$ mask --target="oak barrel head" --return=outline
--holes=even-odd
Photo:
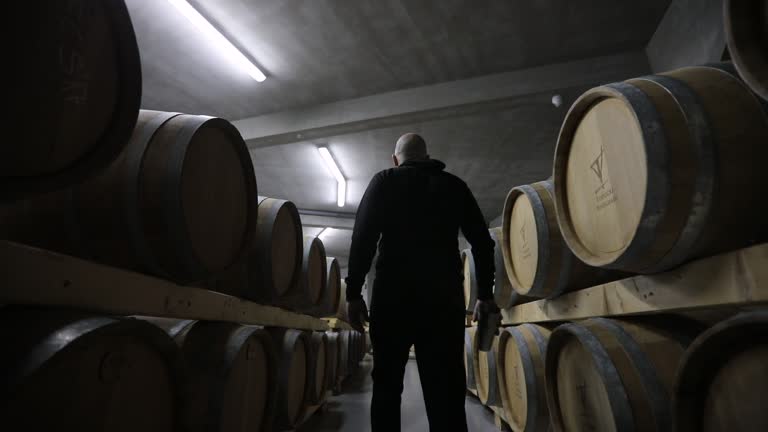
[[[0,200],[15,199],[76,184],[111,163],[125,146],[135,124],[141,98],[142,83],[138,47],[128,10],[122,0],[103,2],[73,1],[56,2],[43,8],[36,2],[22,2],[10,8],[8,18],[14,21],[26,23],[29,33],[15,43],[13,56],[18,66],[12,69],[9,106],[13,107],[9,121],[10,136],[25,136],[23,144],[10,140],[0,148]]]
[[[765,408],[764,397],[768,379],[768,311],[757,311],[744,313],[719,323],[700,335],[690,346],[678,372],[674,391],[675,429],[682,432],[727,430],[736,432],[768,429],[768,413]]]
[[[0,314],[3,338],[10,353],[2,358],[3,405],[0,409],[6,425],[13,430],[129,430],[172,431],[181,426],[182,404],[180,393],[182,362],[177,348],[161,330],[138,320],[95,316],[60,310],[5,307]],[[33,328],[25,329],[22,324],[27,321],[34,322]]]

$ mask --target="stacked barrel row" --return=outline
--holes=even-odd
[[[768,107],[727,63],[681,69],[603,86],[588,91],[573,104],[560,131],[551,179],[512,188],[505,203],[502,228],[491,230],[503,258],[503,273],[497,264],[495,298],[503,309],[536,298],[550,299],[572,291],[635,274],[655,273],[669,270],[694,259],[767,241],[768,227],[764,221],[768,203],[758,196],[768,188],[768,173],[762,165],[768,156]],[[761,430],[768,427],[768,418],[759,396],[768,382],[768,341],[765,330],[768,312],[759,308],[754,312],[741,315],[706,329],[702,324],[672,317],[621,319],[597,318],[559,325],[524,324],[503,329],[488,353],[478,352],[474,329],[467,329],[465,356],[467,383],[483,403],[503,410],[512,430],[529,431],[544,430]],[[463,253],[468,311],[476,296],[471,250]]]
[[[8,306],[0,311],[0,329],[8,355],[1,358],[3,404],[0,409],[6,425],[15,430],[61,430],[224,431],[277,431],[291,429],[304,419],[310,407],[322,403],[341,377],[353,371],[362,357],[362,334],[350,331],[331,333],[241,325],[234,323],[139,317],[108,317],[61,310],[28,309]]]
[[[768,241],[768,200],[756,198],[768,188],[768,172],[763,165],[768,156],[768,104],[752,92],[728,62],[709,66],[689,67],[662,74],[638,78],[590,89],[573,104],[564,121],[556,149],[552,178],[512,188],[504,204],[502,227],[490,230],[497,246],[494,296],[501,309],[536,299],[557,297],[564,293],[637,274],[654,273],[668,270],[694,259]],[[470,313],[477,292],[471,248],[462,252],[466,307]]]
[[[0,207],[0,237],[164,278],[185,285],[198,285],[261,303],[274,305],[318,316],[333,315],[339,306],[340,277],[337,261],[327,258],[322,242],[317,237],[303,237],[298,211],[290,201],[259,197],[250,154],[239,132],[226,119],[141,110],[130,140],[114,162],[101,171],[68,188],[8,203]]]
[[[556,326],[528,324],[504,328],[488,353],[478,351],[473,329],[467,329],[466,340],[467,386],[476,392],[482,403],[503,410],[505,419],[514,431],[609,431],[697,431],[708,430],[751,431],[768,429],[768,416],[762,398],[768,377],[768,311],[757,311],[734,316],[707,329],[699,323],[676,317],[653,317],[642,319],[614,319],[596,318]]]

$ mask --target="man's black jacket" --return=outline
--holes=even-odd
[[[462,269],[458,247],[458,234],[460,229],[471,245],[476,265],[479,299],[486,300],[493,298],[492,290],[494,274],[494,244],[476,200],[466,184],[459,178],[444,171],[445,164],[436,160],[407,161],[398,167],[379,172],[371,181],[358,209],[351,247],[347,283],[347,300],[361,299],[361,289],[375,253],[378,241],[379,254],[376,269],[373,309],[385,309],[383,304],[401,305],[408,303],[427,304],[437,307],[463,304]]]

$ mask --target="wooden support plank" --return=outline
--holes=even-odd
[[[314,330],[328,330],[327,322],[317,318],[251,302],[227,295],[198,288],[178,285],[158,278],[94,263],[73,257],[0,240],[0,304],[45,305],[80,308],[113,315],[141,315],[190,319],[228,321],[248,324]]]
[[[683,312],[719,308],[737,308],[768,304],[768,243],[698,260],[671,271],[659,274],[638,276],[573,292],[552,300],[541,300],[516,306],[510,309],[502,311],[503,323],[508,324],[582,319],[597,316],[610,316],[672,312]]]

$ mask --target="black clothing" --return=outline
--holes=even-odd
[[[371,181],[358,209],[351,246],[347,284],[347,300],[361,298],[361,290],[378,244],[379,254],[376,267],[376,282],[371,309],[377,308],[377,303],[399,303],[405,300],[428,302],[436,307],[463,304],[462,269],[458,245],[458,233],[460,229],[472,247],[478,284],[478,299],[493,300],[492,290],[494,274],[494,244],[477,203],[467,185],[459,178],[444,171],[445,165],[438,160],[407,161],[398,167],[379,172]]]
[[[400,407],[404,373],[411,345],[415,347],[420,377],[431,431],[467,432],[464,406],[466,387],[463,361],[465,312],[462,284],[463,276],[458,244],[458,234],[460,229],[471,245],[475,261],[479,300],[493,300],[492,288],[494,273],[494,245],[481,212],[471,191],[461,179],[444,171],[445,165],[437,160],[407,161],[399,167],[380,172],[371,181],[358,210],[352,241],[347,282],[347,300],[361,299],[361,289],[378,244],[379,253],[370,309],[372,343],[374,352],[373,389],[371,416],[373,432],[400,432]]]
[[[371,340],[374,348],[373,395],[371,406],[371,416],[372,432],[399,432],[401,423],[400,411],[404,374],[411,345],[415,347],[417,365],[431,432],[467,432],[465,405],[466,386],[463,357],[464,353],[464,310],[448,312],[433,312],[425,319],[419,319],[419,314],[401,307],[401,317],[391,314],[374,318],[370,326]]]

